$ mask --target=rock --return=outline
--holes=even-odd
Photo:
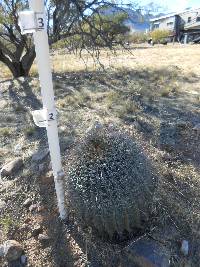
[[[4,109],[8,104],[9,103],[5,100],[3,99],[1,100],[0,101],[0,109]]]
[[[14,153],[16,154],[20,154],[22,150],[23,145],[20,143],[18,144],[14,147]]]
[[[200,133],[200,122],[198,125],[197,123],[193,129],[194,130],[199,133]]]
[[[26,80],[26,78],[22,76],[20,77],[19,77],[16,79],[20,82],[25,82]]]
[[[3,166],[0,172],[1,177],[11,176],[12,175],[20,169],[23,165],[23,160],[21,158],[17,158],[8,163]]]
[[[39,164],[38,169],[40,173],[44,172],[45,170],[45,163],[41,163],[43,164]]]
[[[31,222],[31,217],[30,219],[29,217],[25,219],[24,224],[30,224]]]
[[[175,137],[176,133],[176,131],[173,123],[166,122],[162,122],[160,125],[160,132],[159,143],[160,147],[168,152],[170,152],[174,151],[176,143]]]
[[[190,122],[182,121],[183,120],[178,120],[176,123],[176,128],[182,130],[186,130],[190,128],[192,127],[190,126],[192,126]]]
[[[29,207],[29,211],[32,212],[37,210],[38,206],[38,204],[33,204]]]
[[[32,236],[35,237],[39,235],[42,231],[42,229],[41,225],[37,224],[39,225],[35,225],[32,231]]]
[[[31,227],[30,229],[30,225],[24,223],[18,230],[20,233],[20,234],[24,233],[28,233],[26,232],[30,231]]]
[[[29,198],[25,200],[23,204],[24,207],[29,208],[30,207],[32,203],[32,199],[30,198]]]
[[[0,210],[4,209],[6,206],[6,202],[1,200],[0,201]]]
[[[20,243],[14,240],[7,240],[4,244],[4,257],[9,261],[14,261],[20,258],[23,252],[23,249]]]
[[[135,122],[131,125],[133,125],[135,129],[140,130],[141,128],[140,124],[136,121],[133,121]]]
[[[46,185],[50,185],[54,183],[54,180],[53,173],[51,172],[47,173],[46,175],[41,177],[41,180],[42,184]]]
[[[25,255],[21,255],[21,258],[20,259],[22,264],[25,265],[27,262],[27,257]]]
[[[187,240],[183,240],[181,244],[181,251],[184,256],[187,256],[189,252],[189,242]]]
[[[45,207],[41,205],[42,206],[38,206],[37,211],[39,212],[43,212],[45,209]]]
[[[127,114],[128,115],[124,115],[123,119],[127,122],[132,123],[130,122],[135,122],[137,118],[136,116]]]
[[[0,247],[0,257],[3,257],[4,255],[4,246],[2,244]]]
[[[177,266],[178,267],[187,267],[198,266],[196,265],[192,265],[192,262],[189,260],[185,258],[182,258],[178,261]]]
[[[64,126],[60,126],[59,129],[60,130],[63,132],[65,132],[67,128]]]
[[[52,162],[50,162],[48,166],[48,170],[52,170]]]
[[[35,173],[38,173],[39,171],[39,167],[38,162],[36,163],[37,162],[32,162],[30,168],[31,171]]]
[[[44,234],[39,234],[38,237],[38,239],[41,243],[46,242],[50,240],[50,237],[48,235]]]
[[[74,138],[71,136],[66,137],[62,138],[60,145],[61,149],[61,151],[65,151],[66,149],[70,148],[70,147],[74,142]]]
[[[49,153],[49,149],[47,147],[46,149],[35,152],[32,157],[32,161],[39,162],[45,159]]]
[[[166,248],[156,241],[148,238],[144,238],[132,243],[125,251],[125,254],[122,260],[122,267],[130,267],[134,266],[141,267],[170,267],[170,254],[168,250]]]

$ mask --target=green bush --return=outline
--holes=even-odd
[[[53,44],[52,44],[51,48],[56,50],[59,49],[74,47],[72,48],[76,49],[81,48],[81,46],[83,42],[83,41],[80,35],[76,34],[76,35],[62,39]]]
[[[147,41],[149,38],[149,34],[147,33],[140,32],[136,32],[131,34],[130,34],[128,38],[129,42],[138,44],[147,42]]]
[[[151,32],[150,31],[150,36],[153,40],[154,42],[158,42],[158,43],[164,40],[164,39],[169,37],[170,35],[171,34],[169,30],[163,30],[157,29],[155,30]]]
[[[81,26],[82,34],[76,34],[67,38],[60,40],[52,45],[52,49],[66,48],[70,48],[77,49],[85,47],[92,47],[97,46],[101,47],[109,45],[107,43],[108,41],[111,46],[116,43],[120,43],[124,40],[124,36],[129,32],[129,28],[122,23],[127,19],[127,14],[123,13],[111,15],[94,15],[88,18],[88,22],[83,22]]]

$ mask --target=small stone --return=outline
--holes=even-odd
[[[69,137],[63,137],[60,144],[61,148],[61,151],[65,151],[66,149],[70,148],[70,147],[73,143],[74,142],[74,138],[71,136],[67,136]]]
[[[142,129],[141,128],[140,124],[136,121],[135,120],[133,124],[134,128],[138,129]]]
[[[39,234],[38,236],[38,240],[41,242],[46,242],[50,240],[50,237],[48,235],[44,234]]]
[[[11,176],[12,175],[17,171],[23,166],[23,160],[21,158],[17,158],[8,163],[3,166],[0,172],[1,177]]]
[[[22,144],[20,143],[18,144],[14,147],[14,153],[17,154],[21,153],[22,149]]]
[[[20,243],[14,240],[7,240],[4,244],[4,254],[5,258],[9,261],[13,261],[19,259],[21,256],[23,252],[23,249]]]
[[[176,127],[183,130],[187,129],[191,127],[191,124],[190,123],[185,121],[179,120],[178,122],[177,120]]]
[[[43,212],[45,209],[45,207],[41,205],[42,206],[38,206],[37,211],[39,212]]]
[[[21,233],[24,233],[30,230],[30,225],[24,223],[19,229],[20,234]]]
[[[126,114],[128,115],[124,115],[123,119],[127,122],[131,123],[134,122],[135,122],[136,118],[136,116],[130,115]]]
[[[193,129],[194,130],[199,133],[200,133],[200,123],[198,124],[196,124]]]
[[[66,132],[66,127],[64,126],[60,126],[59,129],[64,132],[65,130]]]
[[[18,77],[17,80],[21,82],[25,82],[26,78],[25,80],[25,77],[21,76],[22,77]]]
[[[22,264],[25,265],[27,262],[27,257],[25,255],[21,255],[21,258],[20,259]]]
[[[0,210],[4,209],[6,206],[6,202],[2,200],[0,200]]]
[[[35,225],[32,231],[32,236],[35,237],[39,235],[42,231],[42,229],[41,225],[37,224],[39,225]]]
[[[46,185],[50,185],[54,183],[54,179],[53,174],[54,173],[50,172],[46,175],[41,177],[41,180],[42,184]]]
[[[44,172],[45,170],[45,164],[43,163],[41,164],[39,164],[38,168],[39,172]]]
[[[52,162],[50,162],[48,166],[48,170],[52,170]]]
[[[27,208],[31,206],[32,201],[31,198],[29,198],[25,200],[23,204],[23,206]]]
[[[184,256],[187,256],[189,252],[189,242],[187,240],[183,240],[181,244],[181,251]]]
[[[32,157],[32,161],[39,162],[45,159],[49,153],[49,149],[47,147],[46,149],[35,152]]]
[[[0,257],[3,257],[4,255],[4,246],[2,244],[0,247]]]
[[[181,258],[178,262],[178,267],[191,267],[195,265],[192,265],[191,261],[185,258]],[[199,267],[199,265],[197,266]]]
[[[29,217],[25,219],[24,224],[29,224],[31,221],[31,217],[30,219]]]
[[[165,247],[161,245],[156,241],[147,238],[143,238],[129,245],[125,252],[125,254],[122,260],[124,260],[122,266],[126,266],[149,267],[156,267],[160,266],[165,267],[170,267],[170,254]]]
[[[37,210],[38,206],[37,204],[33,204],[29,207],[29,211],[32,212]]]
[[[9,103],[5,100],[3,99],[1,100],[0,101],[0,109],[4,109],[8,104]]]

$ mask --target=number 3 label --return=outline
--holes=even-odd
[[[40,17],[38,19],[37,17],[38,23],[38,28],[43,29],[44,27],[44,19]]]
[[[37,28],[38,29],[40,30],[45,28],[45,14],[43,13],[38,13],[40,12],[36,13]]]

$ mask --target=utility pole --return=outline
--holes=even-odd
[[[30,10],[26,11],[19,12],[19,18],[22,34],[33,33],[33,37],[35,46],[36,55],[36,59],[38,67],[42,98],[43,106],[43,110],[37,110],[32,112],[34,121],[37,126],[42,127],[46,127],[49,147],[56,191],[59,210],[60,216],[62,220],[66,219],[67,215],[65,207],[64,182],[64,174],[62,170],[61,161],[58,133],[54,95],[53,87],[52,76],[50,65],[49,46],[48,42],[48,38],[46,26],[47,25],[46,21],[44,1],[42,0],[29,0]]]

